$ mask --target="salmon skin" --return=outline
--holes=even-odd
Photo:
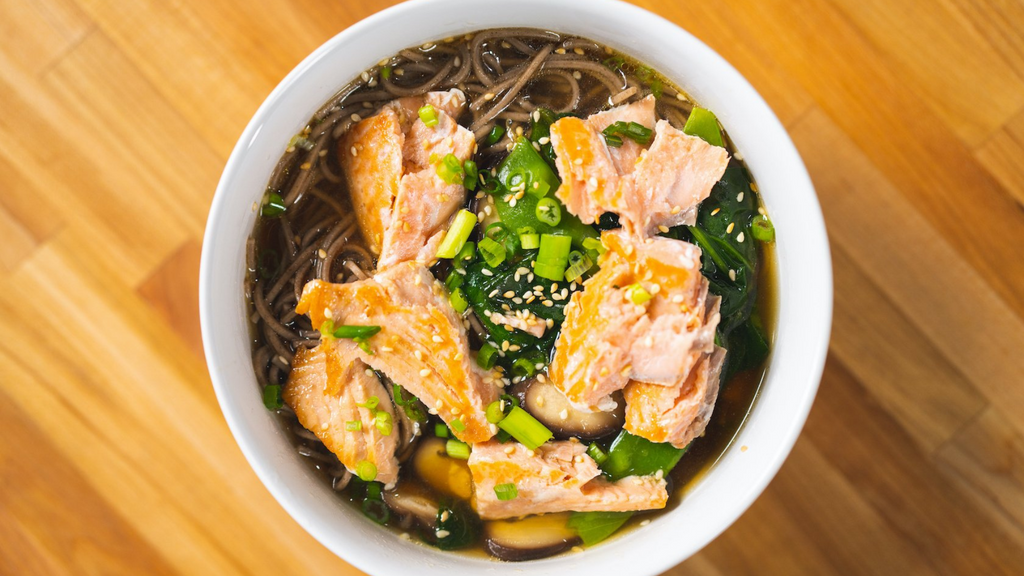
[[[451,153],[463,164],[477,150],[473,133],[456,123],[465,108],[465,95],[458,89],[445,92],[431,92],[421,96],[399,99],[387,104],[375,115],[355,123],[339,142],[338,154],[359,226],[371,252],[378,257],[378,270],[412,259],[428,264],[432,261],[451,216],[465,203],[466,191],[462,183],[446,183],[437,173],[437,163]],[[418,110],[425,105],[433,106],[438,122],[436,126],[428,126],[418,117]]]
[[[655,122],[654,97],[648,96],[642,100],[593,115],[585,120],[572,117],[563,118],[551,125],[551,140],[562,184],[555,193],[569,211],[588,224],[596,222],[605,211],[617,214],[623,227],[642,236],[655,233],[662,228],[694,223],[698,204],[708,197],[714,185],[724,174],[729,156],[726,150],[684,133],[663,120]],[[614,122],[638,123],[654,132],[648,149],[627,137],[620,147],[608,147],[601,131]]]
[[[695,353],[710,351],[719,319],[717,311],[709,315],[705,313],[709,282],[700,274],[700,250],[692,244],[662,237],[639,239],[623,230],[603,232],[601,239],[607,251],[599,259],[599,270],[583,284],[583,290],[573,294],[565,310],[565,321],[558,337],[548,377],[579,409],[606,410],[613,408],[612,393],[625,387],[631,379],[657,385],[674,385],[690,371],[697,360]],[[638,305],[630,298],[631,286],[640,285],[652,298]]]
[[[393,432],[386,435],[375,426],[376,411],[384,411],[395,422],[395,410],[385,388],[369,367],[352,354],[323,342],[313,349],[302,347],[296,352],[288,381],[283,390],[283,399],[295,413],[301,425],[315,434],[328,449],[335,454],[348,471],[355,474],[359,463],[365,461],[373,463],[377,471],[376,479],[389,487],[397,483],[399,466],[396,456],[397,434]],[[373,396],[380,402],[371,409],[368,403]]]
[[[595,461],[586,454],[586,445],[569,441],[550,441],[531,451],[521,444],[511,441],[504,444],[494,441],[474,445],[468,462],[473,480],[476,512],[484,519],[504,519],[533,514],[567,511],[629,511],[659,509],[667,504],[667,482],[660,476],[630,476],[612,483],[602,477]],[[516,485],[516,497],[500,501],[494,488],[503,484]]]
[[[337,325],[372,325],[381,327],[382,331],[367,340],[368,353],[350,339],[335,339],[333,345],[345,354],[352,354],[370,367],[381,372],[415,396],[446,422],[456,437],[465,442],[484,442],[496,434],[496,427],[487,422],[484,414],[487,405],[498,399],[500,373],[483,371],[473,361],[467,333],[461,319],[451,306],[443,287],[424,266],[414,262],[404,262],[380,272],[368,279],[344,284],[334,284],[318,280],[307,283],[296,308],[298,313],[308,315],[315,329],[319,329],[326,319]]]

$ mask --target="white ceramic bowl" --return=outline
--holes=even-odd
[[[687,32],[648,11],[614,0],[517,0],[510,2],[471,0],[414,0],[376,14],[346,29],[314,52],[283,80],[255,114],[232,153],[217,190],[208,221],[202,255],[200,293],[202,331],[209,370],[223,413],[240,447],[261,480],[292,517],[325,546],[360,569],[373,574],[464,575],[486,574],[632,576],[660,573],[696,552],[732,524],[763,490],[784,461],[801,430],[817,390],[829,341],[832,299],[831,263],[823,221],[809,176],[786,131],[756,91],[726,61]],[[621,50],[659,70],[716,113],[751,169],[776,228],[780,299],[776,341],[769,373],[750,417],[730,449],[675,510],[638,529],[582,553],[519,564],[509,564],[446,553],[400,539],[373,524],[341,500],[299,457],[274,416],[263,407],[251,364],[243,290],[244,244],[254,225],[253,205],[261,196],[272,169],[288,141],[324,101],[363,70],[407,47],[470,31],[501,26],[527,26],[580,35]]]

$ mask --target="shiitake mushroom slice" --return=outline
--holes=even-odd
[[[419,490],[400,484],[395,490],[384,491],[382,495],[385,502],[393,512],[404,519],[409,519],[426,528],[434,528],[439,510],[439,504],[432,498]]]
[[[579,539],[575,531],[567,527],[568,513],[555,513],[527,517],[520,519],[485,521],[484,526],[485,544],[488,551],[497,558],[508,561],[523,561],[544,558],[560,553],[579,543]]]
[[[445,441],[435,437],[428,437],[421,440],[412,460],[412,464],[417,476],[440,495],[452,496],[462,500],[468,500],[472,494],[472,480],[470,470],[466,461],[452,458],[447,455]]]
[[[591,440],[603,437],[621,429],[624,421],[624,401],[619,393],[614,399],[617,405],[614,410],[607,412],[589,412],[576,409],[550,381],[534,378],[520,382],[513,387],[512,392],[518,399],[523,408],[549,428],[558,439],[566,439],[573,437],[583,440]]]

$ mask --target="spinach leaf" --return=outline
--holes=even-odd
[[[465,503],[446,500],[440,504],[435,524],[436,529],[433,533],[428,535],[424,540],[442,550],[452,550],[466,547],[476,541],[479,533],[478,521],[476,516]]]
[[[586,546],[592,546],[606,539],[623,526],[635,512],[573,512],[565,525],[576,532]]]
[[[564,307],[568,299],[552,299],[551,282],[534,276],[532,283],[529,272],[516,276],[520,269],[531,270],[530,264],[536,258],[537,250],[525,250],[493,269],[479,258],[468,266],[462,287],[478,318],[499,350],[503,342],[507,341],[512,345],[518,345],[521,350],[498,359],[498,364],[510,369],[515,358],[524,357],[536,363],[547,363],[560,326],[564,319]],[[488,316],[497,313],[507,317],[513,315],[515,310],[530,311],[542,321],[551,320],[553,325],[539,338],[525,332],[494,323]],[[527,294],[535,294],[536,298],[531,303],[522,297]],[[558,290],[569,288],[567,283],[558,283]],[[534,290],[534,286],[542,286],[540,292]],[[553,305],[545,306],[544,301],[550,301]]]
[[[758,365],[768,354],[767,340],[758,320],[751,317],[756,301],[756,284],[758,264],[757,245],[751,230],[753,219],[758,216],[756,195],[751,188],[751,178],[742,164],[732,159],[722,178],[714,187],[709,197],[700,206],[695,226],[673,228],[668,236],[693,242],[702,249],[702,273],[709,280],[711,292],[722,297],[721,318],[717,334],[718,344],[728,350],[721,382],[727,382],[736,372]]]

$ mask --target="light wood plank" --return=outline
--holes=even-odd
[[[1024,154],[1024,110],[1018,116],[1009,122],[976,150],[975,154],[980,162],[1001,184],[1015,199],[1020,207],[1024,207]]]

